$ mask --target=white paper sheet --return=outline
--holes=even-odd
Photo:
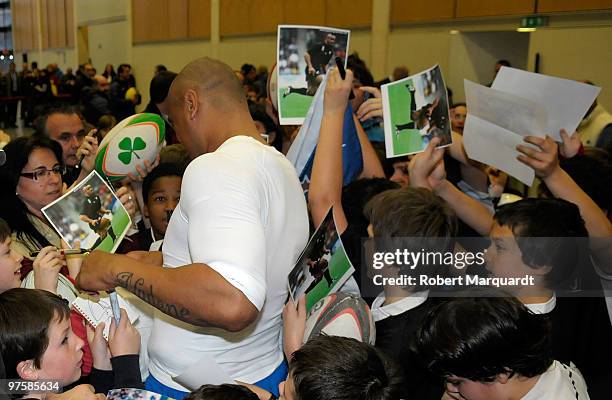
[[[535,175],[533,169],[520,162],[516,158],[520,153],[515,149],[518,144],[526,144],[522,138],[528,135],[544,137],[548,122],[546,109],[542,106],[526,99],[465,80],[464,82],[468,113],[464,128],[463,141],[464,147],[469,158],[495,167],[507,173],[528,185],[532,185]]]
[[[227,383],[234,384],[234,380],[230,377],[228,373],[220,367],[211,355],[205,355],[197,362],[181,374],[172,378],[176,382],[192,391],[197,389],[201,386],[207,384],[218,385]]]
[[[546,133],[557,141],[561,143],[560,130],[564,129],[571,135],[576,129],[578,125],[599,93],[601,88],[575,81],[535,73],[508,67],[502,67],[493,82],[492,88],[530,100],[541,105],[547,110],[548,118]]]

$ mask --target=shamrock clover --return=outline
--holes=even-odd
[[[145,149],[146,145],[145,141],[140,137],[135,137],[133,143],[130,137],[125,137],[120,141],[118,147],[122,150],[126,150],[119,153],[118,156],[119,160],[126,165],[129,165],[132,159],[132,153],[137,157],[135,158],[141,159],[141,157],[135,152]]]

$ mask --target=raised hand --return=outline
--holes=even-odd
[[[379,89],[374,87],[363,86],[356,90],[360,90],[369,93],[373,96],[361,104],[359,108],[356,113],[358,119],[363,122],[371,118],[378,117],[383,117],[383,111],[381,93]]]
[[[340,76],[340,74],[337,68],[332,68],[328,74],[324,97],[324,113],[339,113],[343,114],[348,103],[349,94],[352,89],[353,75],[352,71],[348,70],[346,71],[346,75],[344,81]]]
[[[548,136],[545,138],[533,136],[524,136],[524,142],[534,145],[533,146],[521,145],[517,145],[517,150],[523,154],[516,157],[520,161],[534,169],[536,176],[542,179],[546,179],[548,177],[554,172],[560,169],[558,157],[558,145],[553,139]]]
[[[446,173],[443,160],[444,154],[444,149],[435,147],[440,143],[440,139],[435,136],[429,143],[424,151],[413,156],[409,165],[410,185],[413,187],[423,187],[432,190],[436,190],[439,185],[445,181],[446,177]]]

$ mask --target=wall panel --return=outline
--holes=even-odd
[[[434,1],[428,0],[391,0],[390,20],[391,24],[398,24],[416,22],[428,21],[445,20],[452,19],[454,15],[455,0],[438,0]]]
[[[579,11],[590,10],[601,10],[612,9],[612,0],[538,0],[537,7],[537,11],[542,13],[551,12]]]
[[[535,0],[514,0],[510,1],[506,0],[489,0],[485,1],[479,0],[456,0],[456,11],[455,16],[458,18],[492,16],[519,15],[526,15],[535,13]]]

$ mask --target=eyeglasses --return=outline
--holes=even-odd
[[[49,178],[52,173],[56,175],[62,175],[65,171],[64,167],[56,166],[51,169],[39,169],[33,172],[24,172],[20,173],[20,176],[28,178],[37,181]]]

